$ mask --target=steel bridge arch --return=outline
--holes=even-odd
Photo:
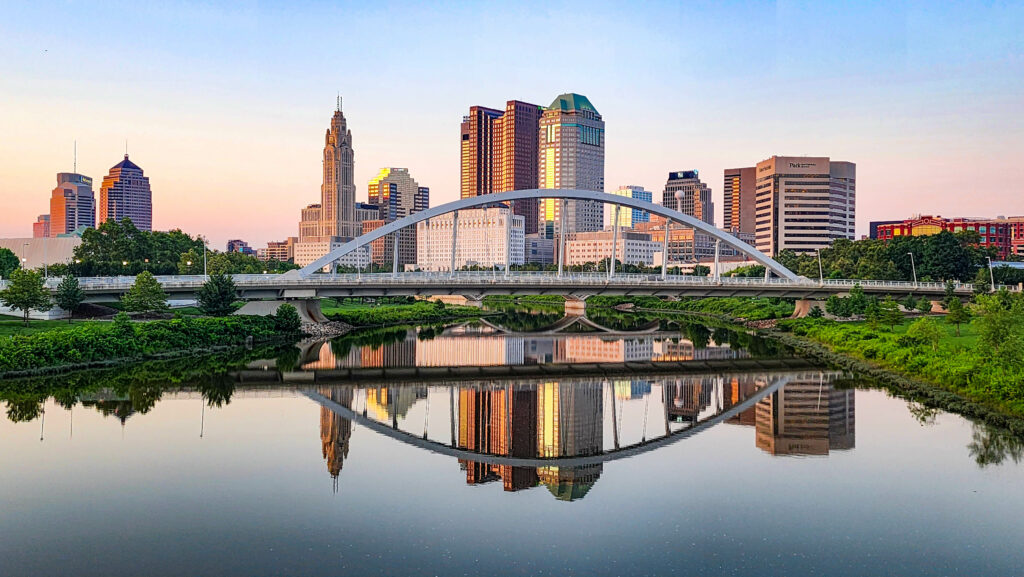
[[[548,199],[595,201],[646,211],[683,224],[708,235],[732,247],[765,267],[778,276],[794,281],[800,279],[797,275],[773,259],[728,233],[684,213],[649,202],[602,192],[568,189],[531,189],[502,192],[460,199],[407,216],[353,239],[297,271],[300,278],[307,278],[315,272],[346,255],[372,242],[404,228],[451,212],[519,200]]]

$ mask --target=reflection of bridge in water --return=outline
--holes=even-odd
[[[301,390],[305,395],[321,405],[321,421],[334,423],[329,431],[322,428],[322,439],[332,475],[341,470],[339,455],[347,455],[350,435],[334,436],[332,430],[350,431],[341,422],[355,422],[382,435],[416,447],[458,459],[470,485],[500,480],[505,490],[514,491],[544,485],[559,499],[571,500],[582,497],[601,475],[603,463],[650,452],[687,439],[720,423],[754,427],[756,447],[775,455],[826,455],[829,451],[854,448],[854,391],[834,389],[830,384],[840,373],[816,371],[785,371],[600,380],[574,378],[546,381],[540,379],[427,386],[370,387],[348,384]]]
[[[338,379],[393,375],[409,377],[439,375],[444,373],[433,369],[446,369],[451,377],[461,373],[469,376],[545,374],[549,369],[537,365],[608,365],[634,363],[633,370],[648,368],[661,372],[667,366],[655,367],[663,362],[724,361],[751,359],[748,351],[710,340],[707,346],[700,347],[676,333],[662,334],[607,335],[598,333],[522,335],[501,333],[490,327],[464,324],[447,329],[439,335],[424,339],[417,329],[399,330],[394,341],[382,344],[339,348],[338,342],[312,341],[300,345],[299,373],[286,369],[280,380],[306,382],[313,378]],[[276,365],[258,361],[250,366],[254,371],[247,381],[275,377],[263,370]],[[806,365],[806,361],[795,361],[801,365],[773,364],[766,360],[760,363],[751,361],[747,368],[756,369]],[[703,368],[710,371],[716,366],[708,365]],[[726,362],[724,369],[733,366]]]

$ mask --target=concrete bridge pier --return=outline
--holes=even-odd
[[[266,316],[274,315],[282,304],[289,304],[295,307],[303,322],[319,323],[328,322],[328,318],[322,313],[319,299],[298,299],[296,300],[289,300],[249,301],[240,309],[233,314],[237,315]]]
[[[825,302],[820,300],[812,299],[798,299],[795,303],[795,307],[793,315],[789,318],[802,318],[807,317],[812,309],[816,306],[823,312],[825,312]]]
[[[564,311],[566,315],[576,315],[581,316],[585,314],[586,308],[586,296],[581,297],[569,295],[565,297]]]

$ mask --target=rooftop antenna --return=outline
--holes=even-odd
[[[73,168],[73,172],[77,174],[77,140],[75,140],[74,143],[74,155]]]
[[[342,98],[340,95],[340,91],[337,95],[337,99],[336,103],[337,111],[341,111],[342,107]]]

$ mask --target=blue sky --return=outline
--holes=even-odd
[[[723,168],[751,165],[774,154],[823,155],[858,163],[858,231],[866,232],[868,220],[906,217],[913,213],[986,216],[1024,214],[1024,120],[1024,3],[782,2],[509,3],[173,2],[151,5],[123,2],[21,2],[5,7],[0,27],[0,196],[8,210],[0,214],[0,236],[26,236],[36,215],[47,212],[55,172],[71,169],[73,140],[78,139],[79,171],[99,179],[120,159],[125,146],[152,179],[156,226],[206,234],[217,244],[237,236],[257,244],[296,233],[300,207],[319,199],[320,148],[337,93],[341,92],[355,144],[358,199],[366,198],[366,182],[381,166],[406,166],[423,186],[431,186],[434,204],[458,197],[458,123],[471,105],[499,106],[513,98],[546,105],[562,91],[586,94],[607,122],[606,184],[643,184],[658,198],[669,170],[698,169],[720,199]]]

